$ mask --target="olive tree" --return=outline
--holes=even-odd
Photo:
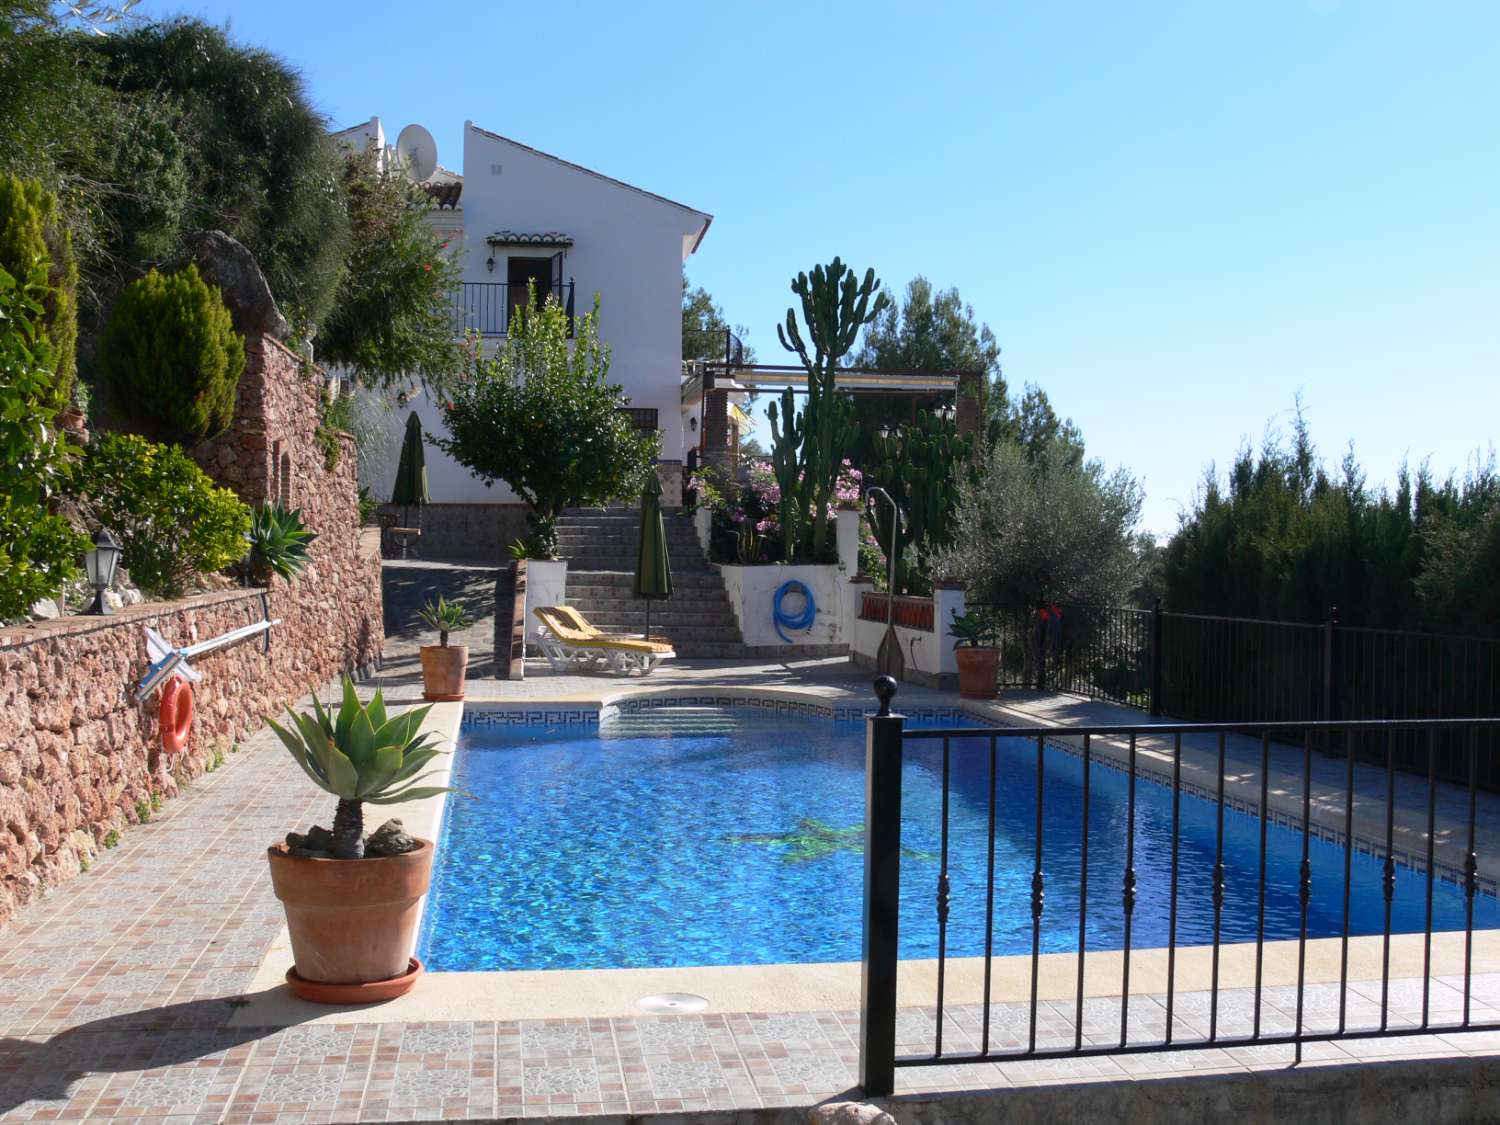
[[[1120,605],[1136,581],[1138,566],[1133,539],[1144,496],[1140,484],[1123,468],[1108,473],[1098,460],[1075,460],[1070,449],[1061,443],[1032,454],[1012,441],[993,441],[978,472],[961,480],[951,546],[937,553],[935,570],[964,580],[971,598],[985,602],[1033,605],[1046,601],[1099,605]]]

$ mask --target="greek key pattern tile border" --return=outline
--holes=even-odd
[[[527,727],[570,728],[585,729],[598,727],[602,716],[610,713],[637,714],[661,709],[714,707],[739,709],[781,715],[800,715],[842,722],[857,721],[874,712],[875,704],[853,706],[844,704],[762,697],[737,693],[700,694],[629,698],[598,707],[537,704],[529,706],[496,706],[481,704],[466,705],[461,722],[462,731]],[[972,722],[983,721],[959,708],[919,707],[902,710],[908,719],[926,722]]]
[[[490,707],[482,706],[465,706],[461,722],[461,731],[519,727],[537,727],[582,729],[597,729],[600,719],[600,709],[593,707]]]

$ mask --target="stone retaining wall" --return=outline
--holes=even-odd
[[[367,670],[379,657],[383,642],[378,535],[359,528],[353,438],[339,435],[339,456],[330,469],[317,439],[322,379],[285,348],[270,340],[250,340],[235,422],[226,434],[191,451],[205,470],[253,504],[270,497],[302,509],[304,522],[319,534],[311,547],[312,563],[294,584],[277,579],[269,590],[231,590],[121,609],[110,617],[74,617],[0,629],[0,923],[20,905],[80,871],[107,838],[206,769],[280,707],[345,670]],[[175,758],[161,751],[157,698],[137,705],[132,691],[148,665],[143,628],[148,625],[181,647],[263,619],[265,610],[282,621],[269,634],[194,660],[205,679],[195,688],[195,721],[187,750]]]

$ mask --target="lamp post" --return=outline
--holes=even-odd
[[[122,549],[106,528],[101,527],[94,535],[92,548],[84,553],[84,561],[87,578],[96,591],[94,602],[84,611],[84,615],[106,615],[112,612],[104,599],[104,593],[113,582]]]

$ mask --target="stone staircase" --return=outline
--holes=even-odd
[[[646,603],[632,594],[639,539],[639,510],[612,508],[571,509],[556,522],[559,556],[568,560],[567,599],[593,623],[607,632],[640,633],[644,627]],[[700,546],[690,517],[669,511],[664,516],[674,587],[673,597],[651,603],[652,636],[669,638],[680,658],[737,659],[748,655],[718,572],[710,567]]]

